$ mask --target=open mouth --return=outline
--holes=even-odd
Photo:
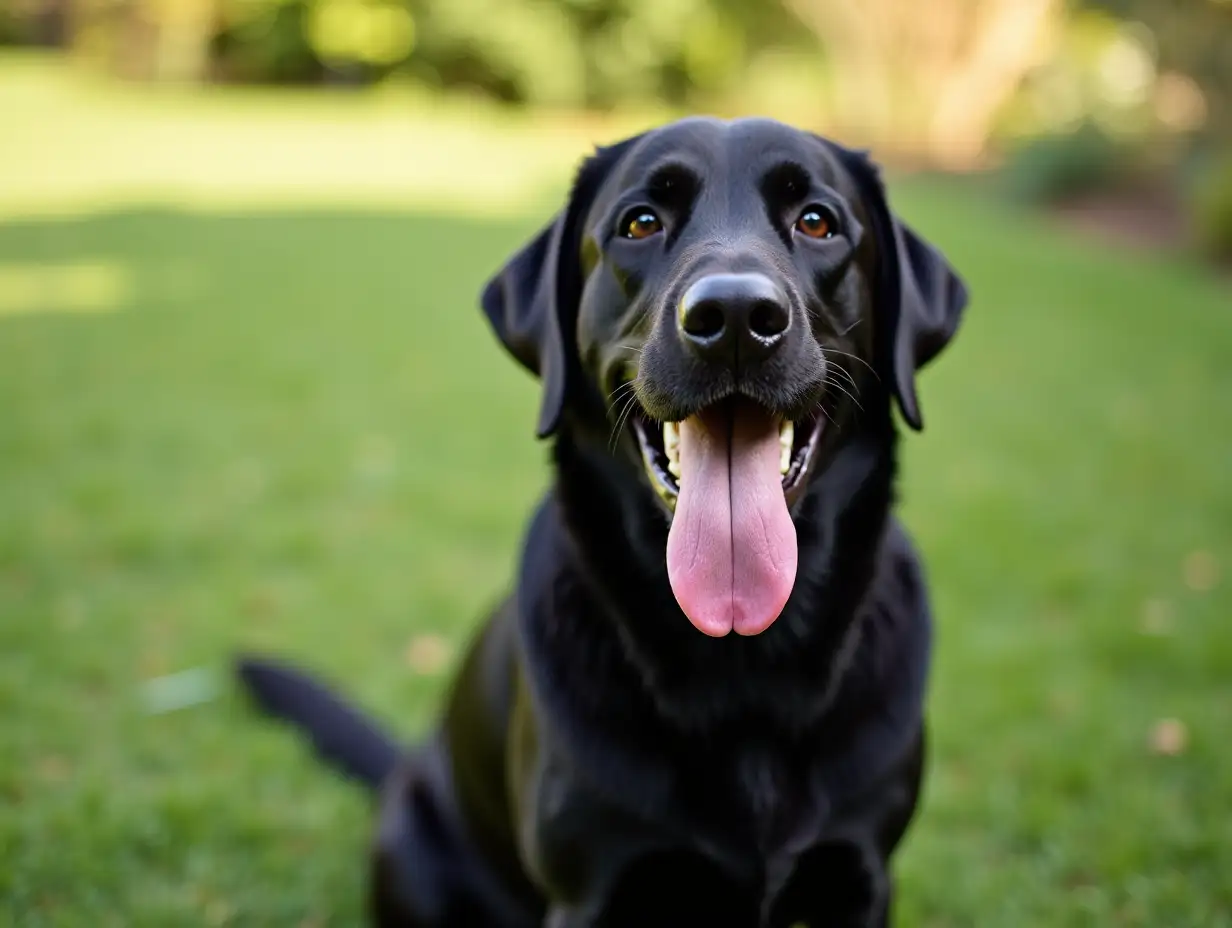
[[[796,531],[788,509],[805,483],[816,453],[824,421],[818,418],[790,421],[747,398],[731,397],[702,409],[682,421],[659,425],[642,415],[635,423],[644,464],[657,491],[673,514],[667,539],[666,566],[673,593],[686,616],[697,629],[711,636],[760,634],[778,618],[794,586],[797,561]]]
[[[633,424],[645,467],[652,484],[669,509],[674,511],[680,492],[680,481],[683,472],[680,457],[680,422],[658,423],[648,417],[639,407],[633,414]],[[794,502],[812,465],[825,420],[817,414],[795,421],[778,418],[779,442],[779,469],[783,491],[789,505]],[[717,411],[740,401],[729,397],[710,408]],[[769,410],[764,410],[765,415],[774,416]]]

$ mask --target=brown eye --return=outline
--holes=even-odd
[[[797,230],[810,237],[819,239],[832,237],[836,225],[829,210],[821,207],[811,206],[802,213],[796,224]]]
[[[625,237],[636,239],[643,239],[662,231],[662,223],[654,212],[643,208],[631,212],[626,219],[622,232]]]

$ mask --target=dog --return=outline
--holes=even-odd
[[[528,521],[512,591],[482,624],[453,681],[433,734],[407,749],[307,675],[272,658],[242,657],[237,672],[259,707],[304,729],[322,756],[375,791],[378,814],[372,842],[368,906],[373,924],[387,928],[649,928],[690,925],[766,928],[890,925],[894,894],[891,859],[916,812],[926,759],[925,700],[933,635],[928,590],[920,558],[894,511],[899,415],[912,431],[924,428],[915,376],[953,339],[968,303],[967,287],[942,254],[891,212],[880,171],[865,153],[772,120],[693,117],[599,148],[580,166],[564,208],[490,278],[480,301],[499,343],[542,385],[536,435],[551,442],[553,480]]]

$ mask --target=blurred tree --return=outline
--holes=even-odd
[[[35,9],[34,21],[43,23],[43,32],[54,31],[57,42],[68,45],[74,52],[91,57],[116,72],[130,78],[187,81],[199,81],[208,74],[211,42],[217,28],[218,12],[216,0],[28,0],[28,6]]]
[[[217,19],[216,0],[146,0],[147,7],[146,16],[155,26],[155,47],[153,69],[156,79],[180,81],[200,81],[207,72],[210,45]]]
[[[1152,50],[1149,32],[1138,25],[1121,20],[1103,11],[1081,10],[1071,14],[1047,61],[1030,74],[1015,99],[1004,111],[1003,129],[1009,136],[1051,136],[1072,133],[1088,121],[1094,123],[1098,133],[1127,139],[1152,134],[1157,124],[1152,98],[1160,78]]]
[[[336,63],[343,67],[349,64],[378,68],[395,64],[406,59],[414,44],[414,21],[407,7],[390,0],[319,0],[310,9],[307,24],[307,39],[315,54],[325,62]]]
[[[212,75],[218,80],[240,82],[270,82],[285,83],[318,81],[327,76],[327,67],[315,52],[309,39],[309,24],[313,6],[306,0],[221,0],[220,24],[212,42]]]
[[[1165,77],[1157,97],[1160,118],[1167,124],[1174,115],[1182,125],[1195,115],[1201,119],[1201,127],[1205,133],[1224,144],[1232,142],[1232,0],[1082,0],[1085,6],[1106,11],[1119,18],[1141,23],[1149,32],[1158,66]],[[1195,87],[1200,93],[1200,99],[1193,96]]]
[[[644,100],[681,103],[718,90],[737,77],[747,57],[743,37],[749,31],[740,11],[750,20],[767,20],[765,15],[750,15],[747,6],[728,0],[527,0],[412,0],[416,21],[422,24],[416,54],[406,65],[413,74],[437,86],[471,86],[503,99],[542,105],[605,107]],[[781,29],[786,19],[772,4],[769,20]]]
[[[577,104],[584,100],[585,74],[578,33],[565,4],[516,0],[412,0],[411,12],[419,26],[416,59],[410,63],[413,72],[439,86],[469,86],[505,99],[551,105]]]
[[[11,0],[0,4],[0,45],[24,45],[40,47],[60,47],[65,43],[69,11],[69,0]]]
[[[838,0],[783,0],[816,37],[829,59],[830,119],[845,134],[874,144],[909,149],[948,167],[968,167],[986,149],[999,112],[1029,72],[1045,58],[1062,12],[1060,0],[931,0],[926,6],[915,0],[864,0],[859,4]]]
[[[653,99],[674,104],[694,102],[708,94],[716,94],[739,75],[748,56],[744,38],[746,22],[740,19],[738,9],[708,0],[677,0],[671,4],[658,0],[572,0],[580,15],[579,20],[587,69],[588,103],[607,106],[628,99]]]

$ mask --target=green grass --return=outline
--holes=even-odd
[[[424,207],[193,211],[137,205],[78,215],[57,202],[52,217],[26,212],[0,226],[0,925],[356,925],[361,908],[369,808],[364,796],[314,762],[294,736],[255,717],[220,676],[238,647],[274,649],[316,666],[407,737],[423,730],[476,617],[507,585],[524,520],[546,477],[544,447],[533,440],[536,386],[501,355],[475,307],[480,283],[544,216],[534,210],[502,219],[433,214]],[[899,183],[895,200],[962,268],[976,297],[961,336],[920,382],[927,432],[907,438],[904,514],[926,555],[940,628],[930,707],[934,740],[925,802],[898,864],[903,926],[1232,926],[1232,491],[1232,322],[1227,288],[1193,268],[1090,245],[950,184]],[[217,697],[177,712],[147,712],[146,681],[194,667],[223,680]],[[1172,756],[1151,750],[1152,727],[1168,717],[1184,723],[1188,739]]]

